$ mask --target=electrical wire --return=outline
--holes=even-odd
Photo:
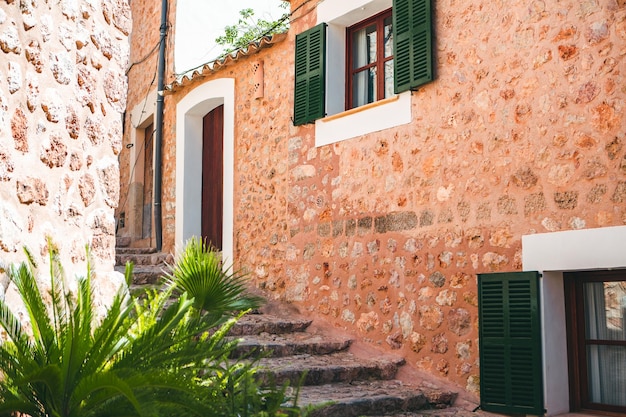
[[[144,57],[139,60],[132,63],[128,67],[125,72],[126,76],[134,66],[140,64],[144,62],[157,51],[162,41],[163,40],[159,40],[156,44],[152,49],[152,50],[147,53]]]

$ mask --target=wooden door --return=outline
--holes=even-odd
[[[203,117],[203,141],[202,164],[202,217],[201,232],[203,238],[217,249],[222,250],[223,203],[223,106],[219,106]]]

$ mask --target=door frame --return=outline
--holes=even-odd
[[[203,116],[220,105],[224,105],[224,167],[222,253],[227,265],[233,261],[234,222],[234,157],[235,81],[231,77],[207,82],[189,91],[176,105],[176,176],[175,239],[176,250],[180,250],[188,239],[201,234],[201,188],[202,124]]]

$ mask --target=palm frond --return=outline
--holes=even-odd
[[[11,398],[0,402],[0,417],[15,417],[17,413],[21,413],[33,417],[47,417],[44,411],[34,403],[28,399],[18,398]]]
[[[141,415],[150,416],[168,416],[193,415],[200,416],[217,415],[211,402],[207,400],[207,391],[201,387],[191,378],[182,378],[179,374],[166,370],[152,369],[125,375],[124,380],[132,386],[135,397],[141,406]],[[111,410],[115,410],[115,416],[131,415],[135,416],[140,415],[124,397],[110,390],[101,390],[91,396],[88,405],[89,412],[77,415],[81,417],[89,417],[110,416]]]
[[[142,406],[135,393],[135,388],[129,379],[118,376],[116,372],[110,370],[108,371],[96,373],[82,378],[80,382],[73,391],[68,403],[68,407],[73,411],[66,416],[69,417],[81,417],[87,414],[88,410],[92,412],[113,399],[118,399],[131,406],[136,414],[132,415],[141,415]]]
[[[262,304],[262,298],[247,294],[246,287],[246,278],[244,274],[231,271],[232,266],[224,266],[220,254],[199,238],[193,237],[187,243],[167,275],[170,285],[187,292],[194,300],[194,307],[199,310],[220,315],[225,313],[256,308]]]
[[[34,271],[34,264],[32,257],[27,250],[28,263],[22,263],[19,267],[13,266],[9,269],[9,277],[15,285],[27,311],[33,335],[33,348],[41,360],[46,357],[55,354],[50,350],[54,350],[56,341],[56,335],[42,297],[40,290],[37,286]]]
[[[4,300],[0,300],[0,326],[6,331],[9,338],[14,344],[17,351],[22,355],[27,354],[31,349],[31,344],[27,336],[23,331],[20,321],[12,312]]]
[[[110,362],[127,344],[127,337],[130,329],[133,323],[129,318],[132,310],[132,306],[124,301],[125,295],[124,290],[120,290],[114,299],[105,316],[100,322],[93,332],[92,347],[85,361],[83,368],[84,372],[88,375],[102,370],[108,366]]]

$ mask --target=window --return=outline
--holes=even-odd
[[[610,271],[586,271],[567,273],[565,282],[567,314],[571,404],[574,411],[585,410],[596,410],[620,413],[626,413],[626,270],[614,270]]]
[[[347,29],[348,48],[347,59],[348,63],[347,80],[348,87],[346,92],[347,109],[358,107],[393,95],[394,88],[393,79],[393,45],[392,14],[389,10]]]
[[[431,5],[429,0],[357,0],[347,3],[342,0],[326,0],[317,6],[318,16],[331,18],[296,36],[294,120],[295,125],[311,123],[328,115],[338,114],[350,108],[415,89],[433,79]],[[353,36],[355,44],[348,47],[347,31]],[[376,53],[368,49],[368,41],[371,46],[376,45]],[[383,13],[392,5],[391,15]],[[389,126],[373,127],[381,130]],[[375,28],[370,28],[369,23],[375,23]],[[350,59],[346,58],[350,49]],[[349,70],[351,77],[345,76]],[[350,64],[356,65],[353,69]]]

